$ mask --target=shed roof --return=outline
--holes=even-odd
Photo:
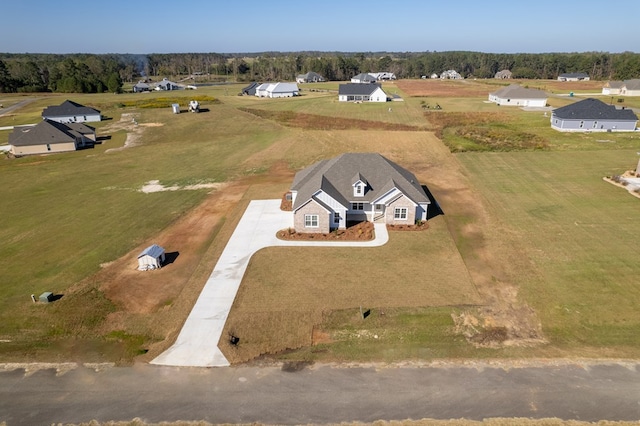
[[[143,250],[136,258],[140,258],[147,255],[156,258],[160,257],[165,251],[161,246],[154,244],[153,244]]]
[[[638,119],[634,112],[630,109],[618,109],[613,105],[608,105],[598,99],[588,98],[572,104],[553,110],[552,115],[558,118],[564,119],[587,120],[606,120],[637,121]]]

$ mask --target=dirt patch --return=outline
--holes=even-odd
[[[451,80],[430,79],[412,80],[398,80],[396,83],[397,87],[411,97],[475,97],[482,96],[486,97],[491,92],[497,90],[495,86],[462,80],[455,81]]]
[[[164,125],[161,123],[138,123],[139,114],[123,113],[119,121],[103,128],[104,133],[110,133],[121,130],[127,130],[127,136],[124,145],[118,148],[111,148],[106,150],[105,152],[115,152],[138,145],[139,145],[139,141],[143,132],[146,127],[158,127]]]

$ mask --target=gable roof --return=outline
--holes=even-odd
[[[369,83],[365,84],[359,83],[346,83],[339,85],[339,95],[370,95],[378,89],[382,89],[380,85],[376,83]]]
[[[588,98],[572,104],[552,110],[552,115],[558,118],[564,119],[583,120],[608,120],[637,121],[638,119],[634,112],[630,109],[618,109],[613,105],[608,105],[598,99]]]
[[[414,174],[377,153],[346,153],[332,159],[320,161],[297,173],[292,184],[291,189],[298,192],[293,206],[294,210],[304,204],[320,190],[328,194],[346,208],[350,208],[350,201],[365,202],[370,202],[377,199],[386,192],[395,187],[415,203],[430,203],[429,199],[422,188]],[[353,191],[354,178],[367,183],[367,188],[362,197],[353,197]]]
[[[44,109],[42,113],[42,117],[46,118],[51,117],[60,117],[78,115],[93,115],[100,114],[100,111],[93,108],[87,107],[72,101],[66,99],[62,104],[55,106],[49,106]]]
[[[502,88],[490,94],[503,99],[509,98],[512,99],[546,99],[548,96],[544,91],[536,89],[532,89],[524,88],[519,85],[515,84],[510,85]]]
[[[160,257],[165,251],[161,246],[154,244],[144,249],[137,257],[140,258],[147,255],[156,258]]]
[[[628,90],[640,90],[640,79],[632,79],[630,80],[626,80],[623,82],[623,86]]]
[[[48,144],[58,144],[71,142],[75,143],[77,137],[83,134],[91,133],[93,129],[88,126],[80,125],[76,127],[46,119],[34,126],[16,126],[13,131],[9,136],[9,144],[15,146],[28,146]]]
[[[353,77],[352,76],[352,80],[357,80],[365,82],[375,82],[376,80],[376,78],[371,75],[367,73],[361,73],[357,75]]]

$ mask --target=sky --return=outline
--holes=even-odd
[[[163,0],[145,1],[139,0],[81,1],[57,0],[0,0],[0,53],[129,53],[138,54],[161,53],[237,53],[313,51],[334,52],[391,52],[470,51],[494,53],[595,52],[640,52],[640,0],[618,0],[606,2],[593,0],[488,0],[374,0],[268,1],[246,0],[190,0],[185,2]]]

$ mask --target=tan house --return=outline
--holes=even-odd
[[[516,84],[512,84],[489,94],[488,100],[502,106],[540,107],[545,107],[548,99],[547,95],[543,90],[525,88]]]
[[[96,140],[96,134],[94,128],[82,123],[68,123],[66,124],[46,119],[34,126],[16,126],[13,131],[9,136],[9,140],[10,152],[16,156],[65,152],[72,151],[95,144]]]
[[[327,233],[337,229],[343,229],[352,223],[366,221],[380,222],[390,224],[413,224],[427,219],[427,210],[431,202],[424,189],[412,173],[377,153],[346,153],[332,159],[320,161],[298,172],[295,177],[291,187],[294,227],[297,232],[318,233]]]

